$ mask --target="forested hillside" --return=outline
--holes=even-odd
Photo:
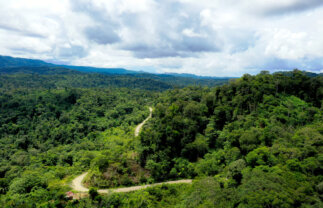
[[[263,72],[256,76],[245,75],[241,78],[221,87],[213,88],[188,88],[169,91],[163,94],[157,102],[152,119],[141,134],[140,163],[150,171],[154,179],[160,181],[172,178],[200,178],[186,194],[182,206],[187,207],[264,207],[322,207],[323,165],[323,113],[322,109],[323,89],[323,81],[322,77],[311,78],[296,70],[287,75],[279,73],[273,75]]]
[[[17,89],[9,90],[1,88],[0,97],[0,146],[1,158],[0,179],[1,207],[33,207],[34,205],[57,200],[54,204],[49,202],[48,206],[52,206],[56,203],[61,204],[65,191],[69,189],[68,182],[72,176],[90,168],[101,170],[105,170],[108,160],[110,165],[116,165],[123,161],[127,161],[129,157],[126,153],[130,153],[133,140],[133,134],[134,126],[143,120],[148,114],[148,107],[157,94],[153,92],[123,88],[95,89],[87,89],[83,88],[46,90],[42,89]]]
[[[21,79],[14,84],[22,85],[27,83],[20,81],[23,79],[32,80],[28,82],[34,82],[34,80],[38,80],[37,84],[41,87],[45,87],[42,84],[50,82],[50,86],[47,83],[46,87],[54,87],[56,82],[62,83],[66,86],[79,87],[127,87],[154,90],[163,90],[176,87],[184,87],[190,85],[198,85],[211,87],[227,83],[230,78],[226,77],[206,77],[184,74],[157,74],[134,71],[118,68],[101,68],[81,66],[61,65],[55,65],[39,60],[17,58],[0,55],[0,74],[2,78],[0,83],[7,79],[16,80]],[[54,77],[50,76],[50,78],[43,75],[61,75]],[[87,81],[91,84],[86,85]]]
[[[33,67],[38,66],[36,67],[45,66],[51,66],[53,65],[40,60],[28,59],[20,58],[16,58],[8,56],[4,56],[0,55],[0,68],[9,67]]]
[[[310,76],[298,70],[288,73],[274,73],[262,72],[256,76],[246,75],[221,86],[213,87],[192,86],[172,89],[173,85],[168,85],[161,81],[131,76],[110,76],[95,74],[72,73],[64,74],[47,74],[15,73],[0,76],[0,205],[4,207],[195,207],[322,207],[323,191],[323,110],[323,76]],[[72,179],[86,171],[90,172],[84,182],[86,187],[107,188],[121,187],[180,179],[193,179],[193,184],[162,185],[128,193],[116,193],[105,195],[98,195],[92,188],[88,197],[73,200],[66,198],[66,192],[71,190],[70,184]],[[134,127],[147,117],[149,105],[154,108],[152,117],[144,126],[139,136],[134,138]]]
[[[111,75],[93,74],[89,74],[77,73],[68,71],[68,74],[65,70],[63,74],[34,74],[24,73],[6,74],[0,76],[0,86],[4,90],[13,90],[18,88],[39,89],[54,89],[77,88],[124,88],[141,89],[155,91],[162,91],[175,87],[167,83],[146,78],[138,78],[130,76],[122,75]]]

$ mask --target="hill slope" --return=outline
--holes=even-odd
[[[5,67],[14,67],[31,66],[35,67],[44,66],[53,66],[53,64],[50,64],[40,60],[29,59],[21,58],[16,58],[8,56],[1,56],[0,54],[0,68]]]

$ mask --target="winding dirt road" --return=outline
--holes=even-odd
[[[86,172],[81,175],[76,177],[72,182],[72,183],[71,187],[75,190],[81,192],[87,192],[90,190],[88,189],[87,188],[83,186],[82,182],[84,178],[87,174],[89,172]]]
[[[153,109],[150,107],[149,106],[150,113],[148,117],[141,123],[138,125],[137,126],[135,129],[135,137],[137,137],[138,136],[143,125],[152,117],[152,113]]]
[[[188,183],[192,183],[192,180],[188,179],[184,179],[186,180],[167,181],[169,182],[158,183],[146,185],[136,186],[122,188],[110,189],[99,189],[98,192],[101,193],[123,192],[129,192],[147,188],[148,187],[150,187],[165,184],[171,184]],[[82,183],[82,182],[84,178],[87,174],[87,172],[86,172],[81,175],[75,178],[72,182],[72,188],[77,191],[82,192],[88,192],[89,190],[89,189],[83,186]]]
[[[192,183],[192,180],[188,179],[184,179],[186,180],[167,181],[169,182],[158,183],[146,185],[136,186],[122,188],[110,189],[99,189],[98,192],[101,193],[121,192],[129,192],[138,190],[158,185],[165,184],[169,184],[188,183]],[[87,192],[90,190],[89,189],[83,186],[82,182],[84,178],[87,174],[89,172],[86,172],[81,175],[76,177],[72,182],[71,187],[75,190],[79,192]],[[154,110],[150,107],[149,106],[150,113],[148,117],[141,123],[135,128],[135,136],[136,138],[139,134],[142,127],[152,116],[152,110]]]

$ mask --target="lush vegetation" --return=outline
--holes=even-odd
[[[161,181],[173,178],[182,178],[195,177],[204,178],[197,182],[186,200],[193,199],[187,206],[198,207],[228,206],[241,207],[300,207],[311,206],[318,207],[322,206],[322,191],[323,179],[322,175],[323,167],[323,113],[322,109],[323,89],[323,81],[322,77],[311,78],[296,70],[292,73],[287,75],[279,73],[273,75],[263,72],[256,76],[245,75],[241,78],[221,87],[211,89],[198,87],[174,90],[164,93],[158,100],[153,117],[141,135],[140,163],[148,169],[155,180]]]
[[[171,85],[157,80],[144,78],[138,78],[130,76],[122,75],[113,75],[91,74],[82,73],[60,68],[52,68],[36,67],[28,68],[18,68],[16,73],[10,74],[6,73],[0,76],[0,87],[4,90],[13,90],[18,88],[49,89],[81,88],[132,88],[149,90],[154,91],[161,91],[166,90],[172,88]],[[10,69],[11,72],[14,69]]]
[[[203,79],[182,77],[178,77],[167,75],[137,74],[139,75],[121,75],[115,74],[111,75],[95,73],[83,73],[59,67],[19,67],[17,68],[0,68],[0,87],[5,89],[24,88],[40,88],[51,89],[68,87],[69,88],[97,88],[120,87],[134,88],[157,91],[162,91],[173,88],[184,87],[190,85],[213,86],[221,85],[228,82],[228,79]]]
[[[125,75],[111,76],[96,74],[85,74],[72,72],[48,74],[32,73],[19,73],[0,75],[0,206],[5,207],[322,207],[323,191],[323,106],[323,78],[319,76],[310,76],[296,70],[289,73],[277,73],[273,75],[263,72],[256,76],[245,75],[222,86],[209,88],[199,86],[171,89],[173,85],[158,85],[154,82],[165,84],[162,80],[142,78]],[[85,171],[89,171],[84,184],[90,187],[107,188],[148,183],[185,178],[194,178],[193,184],[162,185],[130,193],[117,193],[106,195],[99,195],[95,188],[91,188],[88,197],[76,200],[70,200],[65,197],[65,192],[72,189],[68,186],[72,178]],[[134,137],[134,127],[148,116],[148,106],[154,106],[153,116],[145,126],[138,137]]]
[[[26,206],[47,201],[51,199],[65,198],[65,191],[69,189],[67,185],[70,177],[90,169],[91,174],[95,176],[96,172],[101,171],[105,172],[107,167],[116,167],[120,169],[118,164],[122,164],[125,171],[129,172],[127,164],[134,166],[139,166],[134,159],[136,153],[132,154],[135,144],[133,127],[149,115],[148,106],[155,97],[157,93],[146,91],[125,89],[121,88],[97,89],[66,89],[49,90],[37,89],[17,89],[13,90],[3,89],[0,94],[0,151],[1,155],[0,166],[0,190],[2,202],[8,207],[21,206]],[[137,178],[145,175],[139,175],[141,170],[131,173],[133,178],[121,173],[115,176],[113,183],[108,186],[128,185],[134,183]],[[93,185],[100,185],[100,178],[93,181]]]
[[[151,90],[164,90],[176,87],[182,87],[190,85],[212,86],[221,85],[228,82],[229,78],[206,77],[202,77],[189,74],[154,74],[128,70],[120,68],[100,68],[80,66],[56,65],[37,60],[10,57],[0,55],[0,83],[5,83],[4,87],[13,87],[10,85],[26,87],[31,84],[35,87],[43,87],[47,88],[64,87],[122,87],[137,88]]]

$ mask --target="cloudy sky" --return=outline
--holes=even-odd
[[[55,63],[104,67],[123,67],[128,69],[155,72],[171,72],[218,76],[239,76],[245,73],[254,74],[262,70],[274,71],[298,68],[304,70],[319,72],[323,72],[323,0],[186,0],[31,0],[0,0],[0,54],[18,57],[41,59]]]

